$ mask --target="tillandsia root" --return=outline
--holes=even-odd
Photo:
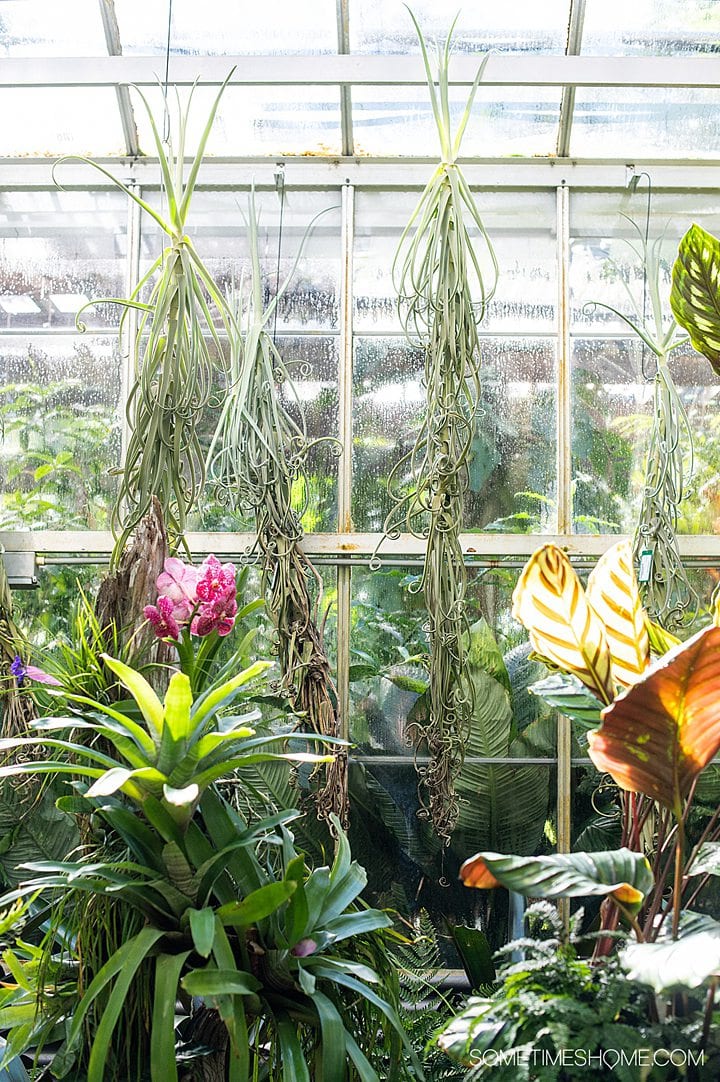
[[[295,711],[300,714],[313,731],[323,736],[338,737],[337,697],[318,619],[322,587],[320,578],[295,538],[279,537],[272,523],[266,521],[258,533],[258,545],[264,557],[263,588],[276,629],[278,656],[283,677],[282,688]],[[317,768],[314,775],[317,783],[314,798],[319,816],[329,822],[331,814],[337,815],[344,827],[348,824],[347,755],[346,750],[333,748],[335,758],[331,763]]]
[[[207,457],[207,471],[220,500],[233,510],[251,511],[255,519],[258,550],[261,556],[263,593],[274,625],[283,686],[293,708],[302,715],[302,725],[320,736],[340,736],[336,695],[318,618],[322,594],[322,581],[302,549],[302,508],[293,494],[299,490],[307,496],[306,463],[311,446],[321,441],[308,438],[303,411],[286,366],[267,328],[302,253],[302,243],[291,271],[266,307],[264,303],[254,191],[250,194],[248,220],[251,272],[245,296],[241,289],[231,302],[235,330],[230,339],[230,363],[227,389],[218,424]],[[345,825],[348,819],[346,753],[340,751],[333,762],[315,772],[315,800],[320,816],[327,819],[332,811]],[[328,438],[331,448],[338,442]]]
[[[169,551],[168,541],[160,501],[153,496],[150,511],[137,526],[131,542],[121,555],[116,567],[101,583],[95,605],[95,612],[106,639],[106,649],[110,654],[115,643],[125,640],[133,643],[133,654],[147,656],[154,664],[151,671],[155,680],[174,655],[172,646],[156,637],[145,619],[144,608],[154,603],[157,595],[156,580],[163,570]]]
[[[652,618],[669,629],[685,626],[696,617],[699,606],[699,598],[689,579],[681,558],[676,534],[679,508],[685,496],[684,451],[686,445],[692,452],[692,436],[689,420],[665,359],[662,355],[658,360],[653,390],[653,412],[651,434],[646,465],[642,504],[635,539],[635,558],[640,561],[643,550],[652,552],[650,574],[643,588],[645,607]]]
[[[450,131],[449,61],[453,24],[443,50],[438,51],[437,87],[420,28],[411,13],[419,37],[443,159],[428,183],[401,238],[393,266],[401,319],[409,343],[424,350],[425,412],[413,450],[393,468],[387,485],[394,505],[384,524],[384,536],[398,536],[403,529],[427,540],[421,585],[428,615],[429,663],[429,716],[426,724],[409,726],[409,735],[418,752],[427,751],[431,762],[419,768],[421,813],[431,818],[438,834],[447,845],[457,821],[459,808],[454,785],[462,764],[471,722],[473,696],[466,670],[466,645],[470,628],[466,613],[466,574],[460,542],[470,452],[480,412],[480,357],[478,328],[495,287],[498,265],[472,193],[456,161],[485,62],[480,67],[456,132]],[[478,256],[479,240],[490,262],[491,281],[488,288]],[[472,301],[471,281],[476,282],[477,300]],[[477,234],[471,241],[470,228]]]

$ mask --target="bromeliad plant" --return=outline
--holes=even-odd
[[[170,133],[165,142],[145,97],[137,90],[148,114],[160,166],[166,210],[164,215],[95,160],[79,157],[104,175],[151,217],[170,241],[127,298],[112,298],[90,302],[120,304],[123,309],[119,332],[123,335],[130,310],[140,312],[131,346],[135,373],[127,404],[130,435],[112,521],[117,537],[112,561],[116,566],[126,543],[138,523],[150,511],[153,495],[159,499],[166,521],[172,551],[182,544],[188,516],[196,506],[204,485],[204,461],[199,442],[199,428],[203,411],[211,401],[213,374],[217,364],[211,353],[213,344],[221,364],[224,351],[217,319],[225,336],[230,334],[234,322],[231,310],[187,234],[187,219],[205,148],[223,91],[233,74],[229,73],[214,101],[189,171],[185,177],[186,136],[192,93],[183,112],[178,101],[178,130],[175,144]],[[83,330],[80,311],[77,317],[78,329]],[[166,99],[165,112],[169,122],[170,110]],[[143,301],[145,289],[149,288],[149,298]],[[75,155],[60,159],[57,166]]]
[[[352,859],[338,820],[333,821],[338,845],[333,866],[309,870],[287,827],[300,813],[290,810],[253,822],[245,821],[222,796],[216,785],[253,764],[278,760],[323,762],[328,756],[268,750],[288,737],[254,735],[258,711],[242,708],[269,664],[263,661],[194,695],[186,672],[174,672],[163,703],[141,674],[108,656],[105,661],[133,698],[129,707],[109,706],[59,688],[50,693],[67,706],[69,716],[41,718],[32,737],[1,741],[2,751],[17,754],[33,744],[49,755],[32,763],[17,762],[0,768],[0,777],[33,773],[69,775],[77,780],[79,797],[68,798],[67,807],[95,818],[126,852],[117,859],[99,859],[90,851],[84,859],[27,864],[30,878],[2,902],[43,892],[59,893],[58,918],[72,911],[67,903],[83,895],[101,897],[138,915],[140,927],[101,964],[81,993],[68,1022],[67,1037],[53,1064],[53,1074],[62,1078],[72,1069],[91,1012],[104,1002],[96,1028],[90,1032],[86,1082],[101,1082],[112,1068],[112,1044],[130,994],[150,967],[154,986],[150,1014],[150,1082],[177,1081],[175,1003],[199,997],[218,1014],[227,1032],[227,1078],[235,1082],[267,1077],[287,1082],[316,1077],[380,1082],[370,1062],[379,1039],[386,1044],[394,1078],[423,1078],[398,1019],[389,965],[381,977],[363,956],[366,941],[382,959],[382,936],[391,923],[387,914],[354,906],[366,877]],[[181,606],[190,587],[175,566],[166,590],[184,589],[183,599],[166,592]],[[364,1034],[353,1035],[353,1021],[361,1005],[371,1019]],[[101,739],[110,752],[73,737],[79,731]],[[406,1067],[399,1066],[404,1047]]]
[[[298,479],[304,479],[308,456],[316,442],[308,438],[302,413],[287,369],[268,328],[302,254],[302,242],[294,266],[270,302],[264,305],[254,190],[250,195],[247,220],[251,268],[248,295],[237,298],[227,393],[207,458],[209,475],[217,487],[220,499],[233,509],[251,510],[255,519],[258,547],[262,560],[263,592],[276,629],[278,652],[284,687],[293,709],[303,716],[305,725],[320,735],[339,736],[335,692],[319,619],[322,591],[321,579],[302,549],[302,507],[297,506]],[[326,770],[325,782],[315,795],[319,812],[325,818],[332,813],[347,820],[347,763],[341,750]],[[284,403],[280,388],[286,388],[292,399],[290,407]],[[301,484],[302,491],[308,493],[308,483]],[[335,447],[338,442],[326,436]]]
[[[437,87],[420,27],[411,13],[420,42],[433,112],[441,143],[442,161],[428,183],[402,235],[392,269],[403,327],[410,342],[424,351],[424,385],[427,397],[424,417],[413,450],[394,467],[387,486],[395,504],[384,524],[385,535],[396,536],[404,529],[428,540],[421,584],[428,614],[430,705],[428,721],[412,733],[416,746],[426,746],[431,762],[418,770],[427,791],[426,811],[440,837],[448,843],[460,809],[453,785],[462,764],[472,708],[472,692],[466,669],[467,619],[465,613],[466,577],[460,543],[469,456],[480,411],[480,360],[478,328],[494,289],[498,266],[475,200],[456,160],[486,62],[481,64],[454,137],[451,128],[449,64],[453,24],[443,50],[438,51]],[[470,230],[475,229],[490,259],[492,284],[487,284]],[[477,282],[478,298],[472,301],[473,280]]]

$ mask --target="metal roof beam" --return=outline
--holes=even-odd
[[[570,140],[575,104],[576,86],[564,86],[562,94],[559,129],[558,130],[557,151],[558,157],[566,157],[569,153]],[[581,54],[582,39],[586,7],[586,0],[571,0],[566,55],[571,56]]]
[[[426,80],[421,58],[413,56],[367,56],[341,55],[259,56],[171,56],[168,82],[189,87],[197,80],[204,84],[221,85],[232,66],[237,65],[231,85],[425,85]],[[602,57],[590,56],[490,54],[483,78],[484,86],[561,86],[717,88],[720,84],[720,64],[715,56],[640,57],[634,56]],[[153,86],[164,79],[163,57],[121,56],[94,57],[6,57],[0,66],[0,87],[60,86],[71,87],[128,85]],[[450,63],[450,83],[457,85],[472,85],[477,71],[478,56],[454,55]]]
[[[642,158],[594,160],[570,160],[510,157],[506,159],[466,160],[464,171],[472,188],[485,190],[554,188],[562,184],[577,188],[614,190],[626,188],[628,166],[651,173],[655,190],[717,190],[718,160],[672,161]],[[246,190],[253,180],[258,188],[275,189],[277,164],[284,163],[286,187],[317,189],[337,188],[348,182],[359,187],[391,190],[422,189],[427,181],[428,171],[437,161],[427,158],[379,159],[279,157],[206,159],[200,170],[198,187],[208,189]],[[58,190],[52,175],[53,160],[45,158],[0,159],[3,190]],[[143,158],[132,161],[104,158],[99,160],[116,177],[126,184],[137,183],[147,188],[159,188],[161,179],[157,159]],[[99,190],[113,187],[112,182],[86,165],[67,161],[57,171],[57,179],[64,189]]]
[[[342,154],[350,157],[354,151],[353,120],[352,113],[352,95],[351,86],[345,83],[340,85],[341,128],[342,140]],[[337,13],[338,53],[347,56],[350,52],[349,23],[349,0],[336,0]]]
[[[122,127],[128,155],[135,158],[139,153],[139,139],[128,85],[116,85],[116,92]],[[122,56],[122,46],[115,8],[113,0],[99,0],[100,12],[109,56]]]

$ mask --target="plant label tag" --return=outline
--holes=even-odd
[[[646,549],[641,551],[638,574],[638,579],[639,583],[646,583],[650,581],[652,569],[653,555],[653,550]]]

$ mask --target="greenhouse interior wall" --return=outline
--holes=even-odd
[[[417,41],[404,5],[375,0],[313,0],[303,6],[272,0],[253,12],[216,1],[198,5],[86,0],[69,5],[11,0],[0,5],[0,534],[15,614],[40,654],[69,633],[77,584],[94,597],[114,546],[110,520],[129,437],[127,402],[133,378],[131,347],[140,314],[106,298],[126,298],[163,249],[161,229],[112,182],[115,177],[162,214],[168,205],[139,87],[160,117],[163,86],[184,101],[196,81],[188,140],[191,156],[217,89],[233,69],[202,163],[186,231],[222,291],[241,285],[251,273],[247,197],[255,190],[264,288],[269,299],[291,275],[270,327],[315,443],[294,495],[303,507],[304,548],[322,577],[326,643],[332,664],[341,736],[350,743],[350,842],[370,875],[370,901],[441,919],[480,920],[478,896],[456,884],[459,864],[477,850],[546,854],[581,849],[591,813],[602,810],[606,786],[566,717],[553,715],[553,737],[467,753],[459,826],[445,847],[419,813],[417,752],[407,738],[419,692],[409,689],[428,646],[419,584],[426,540],[406,532],[387,536],[388,476],[412,445],[424,409],[423,354],[403,333],[393,278],[393,254],[440,155]],[[720,11],[704,1],[545,0],[502,5],[463,5],[450,64],[452,119],[459,118],[482,55],[490,52],[463,143],[461,164],[497,256],[499,281],[479,328],[482,397],[470,458],[461,542],[468,577],[467,618],[489,628],[508,667],[527,664],[527,634],[511,616],[511,598],[523,566],[539,545],[551,541],[568,553],[583,580],[602,554],[637,528],[653,402],[654,354],[622,317],[653,318],[638,245],[657,240],[664,315],[678,243],[693,223],[720,236]],[[695,442],[676,531],[693,596],[679,622],[696,613],[693,631],[709,622],[720,557],[720,378],[688,341],[672,353],[671,367]],[[228,508],[210,482],[186,534],[191,553],[251,567],[243,588],[249,601],[261,590],[252,516]],[[443,3],[420,0],[412,7],[429,42],[445,36],[452,16]],[[477,822],[472,771],[493,773],[497,822]],[[270,621],[260,616],[259,657],[273,650]],[[203,423],[209,441],[218,404]]]

